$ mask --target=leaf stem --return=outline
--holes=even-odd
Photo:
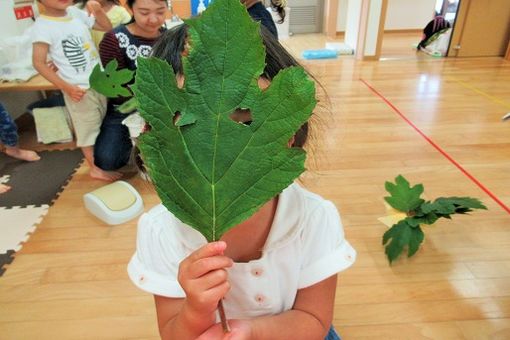
[[[225,312],[223,304],[223,300],[219,300],[218,305],[218,311],[220,318],[223,330],[224,333],[228,333],[231,331],[229,326],[227,318]]]

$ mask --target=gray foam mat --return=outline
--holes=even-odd
[[[6,269],[5,267],[4,269],[4,265],[9,264],[14,260],[14,250],[9,250],[5,253],[0,254],[0,276],[2,276]]]
[[[51,151],[38,152],[42,159],[35,162],[27,162],[18,160],[10,157],[2,153],[0,155],[0,176],[9,175],[9,180],[6,184],[13,188],[6,193],[0,195],[0,207],[6,207],[34,205],[39,206],[44,204],[51,205],[80,164],[83,159],[83,155],[80,149],[75,150]]]

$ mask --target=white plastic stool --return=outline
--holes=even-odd
[[[137,191],[128,183],[124,181],[116,181],[84,195],[83,198],[86,208],[95,216],[106,223],[110,225],[122,224],[140,215],[144,210],[143,200]]]

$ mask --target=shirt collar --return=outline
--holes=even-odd
[[[72,16],[71,18],[69,15],[61,17],[57,17],[49,16],[42,14],[40,14],[40,17],[50,21],[63,22],[68,22],[72,20]]]

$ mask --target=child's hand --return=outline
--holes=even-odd
[[[63,89],[63,90],[74,102],[78,102],[82,99],[86,92],[87,91],[75,85],[73,85],[69,84],[68,86]]]
[[[197,340],[247,340],[252,339],[252,332],[251,325],[250,321],[244,320],[228,320],[229,325],[231,330],[229,333],[224,333],[221,323],[218,323],[214,325],[197,338]]]
[[[102,10],[102,7],[100,3],[94,0],[88,0],[86,4],[86,8],[89,13],[90,14],[94,14],[98,12],[96,11]]]
[[[186,294],[186,303],[195,316],[209,317],[216,310],[219,300],[223,298],[230,288],[226,268],[233,265],[232,259],[223,255],[226,245],[224,241],[209,243],[198,249],[181,262],[178,275],[178,280]]]

